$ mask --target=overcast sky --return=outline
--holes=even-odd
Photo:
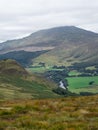
[[[94,31],[98,33],[98,0],[0,0],[0,42],[16,38],[18,38],[26,36],[33,32],[37,31],[41,29],[49,28],[59,26],[63,26],[72,25],[80,27],[85,29]]]

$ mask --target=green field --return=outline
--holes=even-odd
[[[81,73],[75,70],[69,72],[69,76],[78,76],[80,73],[81,75]]]
[[[64,69],[55,69],[50,66],[48,67],[38,67],[40,66],[36,67],[26,68],[26,70],[30,71],[28,72],[37,73],[43,73],[47,71],[54,70],[59,70],[59,71]]]
[[[30,72],[37,73],[43,73],[47,70],[49,70],[44,67],[37,67],[35,68],[28,68],[26,69]]]
[[[95,77],[71,77],[67,78],[69,86],[69,90],[73,92],[79,93],[80,92],[89,92],[98,93],[98,76],[93,76]],[[91,85],[89,85],[89,81],[90,82],[93,81],[95,82]]]

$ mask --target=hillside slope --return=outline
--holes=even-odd
[[[15,51],[9,52],[5,54],[1,54],[0,56],[0,60],[7,59],[11,59],[15,60],[21,64],[22,66],[26,67],[30,65],[31,63],[32,65],[32,60],[41,55],[42,54],[47,53],[45,52],[49,52],[45,50],[42,51],[30,52],[22,50],[20,51]]]
[[[87,43],[87,44],[79,45],[68,45],[67,48],[64,44],[64,46],[56,47],[56,48],[41,55],[36,58],[35,58],[33,62],[35,63],[44,62],[48,65],[64,65],[68,66],[73,64],[76,63],[86,63],[88,67],[90,65],[92,66],[98,64],[98,43],[92,43],[94,44],[90,43],[91,44]]]
[[[56,87],[56,85],[55,84],[48,81],[40,77],[34,76],[36,75],[31,75],[19,64],[15,61],[13,60],[7,59],[9,60],[1,60],[0,63],[0,98],[3,99],[20,99],[24,98],[26,99],[30,98],[28,99],[37,98],[46,98],[59,97],[58,95],[52,92],[52,89]]]

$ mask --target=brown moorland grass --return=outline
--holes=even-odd
[[[55,99],[51,99],[31,100],[22,100],[4,101],[0,101],[0,130],[47,130],[45,129],[50,130],[98,130],[98,95],[96,95],[94,96],[74,97],[61,98]]]

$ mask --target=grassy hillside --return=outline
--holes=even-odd
[[[98,95],[94,96],[82,97],[73,97],[57,99],[53,99],[33,100],[25,100],[21,101],[21,100],[13,101],[9,101],[3,102],[5,101],[0,101],[0,129],[3,130],[14,130],[12,129],[19,130],[63,130],[98,130]]]
[[[34,75],[30,75],[22,66],[15,61],[13,60],[1,60],[0,63],[0,98],[3,99],[17,99],[26,98],[24,99],[31,98],[46,98],[59,97],[58,95],[52,92],[52,89],[56,87],[56,85],[55,84],[48,81],[40,77]]]
[[[89,65],[92,66],[96,64],[98,64],[98,54],[97,56],[98,52],[98,43],[94,43],[92,44],[86,43],[86,45],[77,45],[77,46],[73,44],[74,45],[70,45],[66,46],[64,45],[59,47],[59,48],[57,47],[54,49],[37,57],[38,58],[34,59],[34,63],[45,62],[47,66],[48,65],[64,65],[68,66],[73,64],[76,63],[81,63],[79,64],[83,63],[87,64],[88,67]]]

